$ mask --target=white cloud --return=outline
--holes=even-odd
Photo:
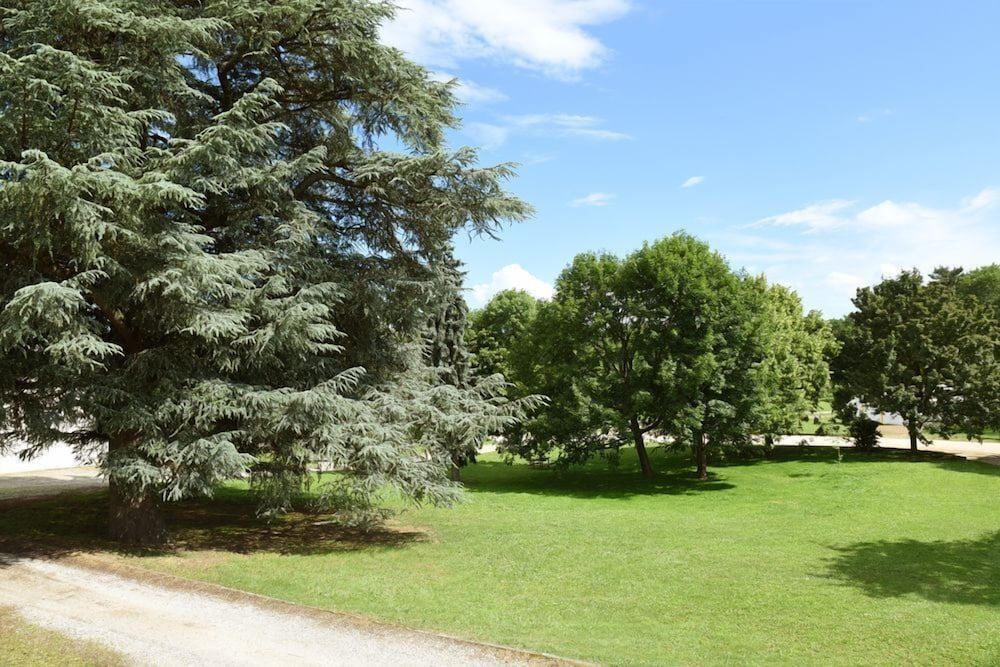
[[[812,230],[826,229],[843,225],[843,220],[838,213],[854,205],[853,201],[837,199],[821,202],[809,205],[803,208],[772,216],[757,221],[751,226],[804,226]]]
[[[865,284],[865,279],[859,276],[839,271],[835,271],[827,274],[825,281],[827,285],[834,288],[845,289],[852,292],[861,286]]]
[[[602,119],[592,116],[568,114],[525,114],[501,116],[497,123],[471,123],[467,128],[474,140],[487,148],[495,148],[502,144],[512,135],[516,134],[540,137],[581,138],[599,141],[616,141],[632,139],[630,135],[600,127]],[[488,131],[484,137],[484,130]]]
[[[488,123],[474,122],[466,125],[465,130],[479,147],[488,150],[496,149],[506,143],[511,130],[507,127]]]
[[[564,131],[564,136],[575,136],[605,141],[615,141],[628,140],[632,138],[630,135],[621,132],[591,128],[571,128]]]
[[[586,206],[595,207],[601,207],[609,205],[616,196],[610,193],[595,192],[576,199],[571,202],[571,206],[576,207]]]
[[[508,99],[506,95],[500,91],[448,73],[437,71],[429,74],[433,80],[443,82],[455,81],[456,85],[454,91],[459,100],[466,104],[483,104],[502,101]]]
[[[884,278],[888,278],[897,276],[903,271],[900,267],[892,263],[887,262],[881,264],[879,268],[880,268],[881,276]]]
[[[705,178],[702,176],[692,176],[684,181],[681,185],[682,188],[689,188],[694,187],[703,183]]]
[[[826,231],[839,228],[848,228],[860,231],[869,231],[877,229],[908,229],[911,233],[918,230],[922,233],[937,232],[974,223],[983,214],[997,207],[1000,202],[1000,189],[990,188],[963,200],[958,207],[950,209],[933,208],[919,203],[885,200],[868,208],[852,212],[858,202],[839,199],[816,203],[799,209],[761,219],[750,226],[800,226],[812,231]]]
[[[918,202],[886,200],[867,207],[850,200],[831,200],[765,218],[751,225],[755,232],[742,231],[726,238],[736,252],[728,252],[729,259],[759,265],[769,261],[768,275],[793,276],[802,287],[807,304],[835,316],[849,309],[848,298],[857,287],[874,284],[903,270],[915,268],[926,274],[939,266],[972,268],[997,261],[997,250],[1000,246],[1000,188],[990,188],[963,199],[951,207],[937,207]],[[803,232],[800,236],[789,232],[796,228]]]
[[[508,289],[522,289],[537,298],[550,299],[554,293],[552,285],[536,277],[518,264],[510,264],[493,273],[489,283],[476,284],[470,289],[475,305],[483,305],[498,292]]]
[[[609,50],[586,28],[614,21],[630,11],[630,0],[454,0],[397,0],[400,8],[395,19],[384,26],[381,32],[383,41],[401,49],[418,61],[431,66],[453,66],[461,59],[490,58],[563,78],[574,78],[580,71],[598,66],[607,58]]]
[[[868,112],[860,114],[856,117],[856,121],[863,124],[872,122],[877,118],[892,115],[893,111],[891,108],[883,108],[875,112]]]

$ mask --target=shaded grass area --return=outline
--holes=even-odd
[[[26,623],[13,611],[0,608],[0,665],[43,667],[112,667],[126,664],[122,656],[95,644],[79,641]]]
[[[487,460],[464,471],[470,499],[456,508],[408,510],[383,531],[370,534],[340,530],[315,516],[299,513],[269,525],[252,518],[253,501],[242,488],[227,488],[213,503],[185,503],[169,510],[176,538],[175,550],[127,558],[134,565],[321,607],[358,612],[421,628],[611,664],[998,664],[1000,649],[1000,468],[929,454],[913,458],[907,452],[780,448],[771,459],[717,466],[709,483],[696,482],[685,459],[656,451],[657,477],[647,483],[638,476],[635,459],[627,453],[617,470],[599,463],[563,472]],[[55,553],[69,548],[108,549],[94,538],[104,521],[100,497],[91,496],[0,511],[0,550],[31,544],[35,553]]]

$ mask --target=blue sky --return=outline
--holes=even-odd
[[[543,296],[575,253],[599,249],[621,254],[682,228],[713,244],[734,265],[796,288],[807,306],[834,317],[848,311],[855,288],[914,265],[925,272],[941,264],[971,267],[1000,261],[1000,43],[1000,2],[837,0],[736,1],[570,0],[401,0],[404,10],[382,35],[441,76],[461,79],[463,126],[452,136],[453,143],[481,146],[483,162],[515,161],[522,165],[511,189],[537,207],[534,219],[506,230],[501,241],[459,239],[458,250],[467,267],[470,304],[481,305],[495,290],[518,286]]]

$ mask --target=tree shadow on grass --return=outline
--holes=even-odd
[[[171,536],[168,545],[156,550],[123,550],[107,539],[107,494],[103,493],[68,495],[42,500],[7,501],[0,504],[0,552],[18,557],[58,558],[82,552],[110,552],[138,556],[168,555],[185,551],[217,551],[242,554],[261,553],[312,555],[347,551],[389,549],[427,540],[427,535],[419,529],[390,524],[369,530],[347,528],[328,521],[326,515],[297,512],[272,520],[256,517],[256,502],[249,492],[226,490],[215,499],[166,504],[162,510]],[[0,569],[6,564],[0,559]]]
[[[637,496],[660,495],[684,495],[731,489],[735,486],[711,472],[709,480],[699,481],[688,464],[672,460],[658,460],[654,477],[647,480],[629,465],[611,469],[606,463],[593,463],[568,469],[531,467],[523,464],[511,466],[500,462],[480,462],[463,472],[466,488],[473,493],[523,493],[581,498],[625,499]]]
[[[988,457],[983,459],[973,460],[966,460],[956,456],[947,458],[937,462],[939,467],[952,471],[1000,477],[1000,457]]]
[[[841,583],[859,588],[870,597],[885,598],[915,595],[931,601],[993,606],[1000,606],[1000,531],[975,539],[951,541],[926,541],[910,540],[867,542],[834,548],[838,555],[831,559],[826,576]]]
[[[969,472],[987,475],[1000,476],[1000,466],[992,465],[985,461],[966,460],[961,456],[945,452],[921,450],[915,454],[906,449],[880,448],[870,451],[858,450],[850,447],[806,446],[781,445],[761,456],[742,459],[736,458],[711,464],[719,469],[790,462],[836,465],[861,465],[873,463],[897,463],[901,465],[919,463],[931,463],[941,468],[957,472]],[[792,473],[792,477],[809,477],[812,473]]]

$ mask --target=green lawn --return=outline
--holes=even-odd
[[[9,666],[54,667],[78,667],[88,666],[112,667],[126,664],[124,660],[116,653],[88,642],[83,642],[28,624],[11,611],[0,608],[0,665]]]
[[[129,558],[133,564],[316,606],[352,611],[450,634],[613,664],[1000,664],[1000,467],[941,458],[910,459],[904,451],[866,455],[844,450],[840,461],[835,450],[781,448],[772,460],[716,468],[710,483],[695,482],[685,461],[656,452],[657,479],[643,483],[628,456],[617,471],[598,464],[564,473],[487,460],[465,471],[470,501],[458,508],[407,511],[394,531],[367,536],[342,534],[301,514],[264,529],[256,522],[236,519],[248,502],[242,491],[230,490],[209,507],[189,503],[171,512],[179,544],[175,553]],[[0,530],[16,541],[57,531],[86,545],[100,523],[101,509],[92,498],[0,513]]]

